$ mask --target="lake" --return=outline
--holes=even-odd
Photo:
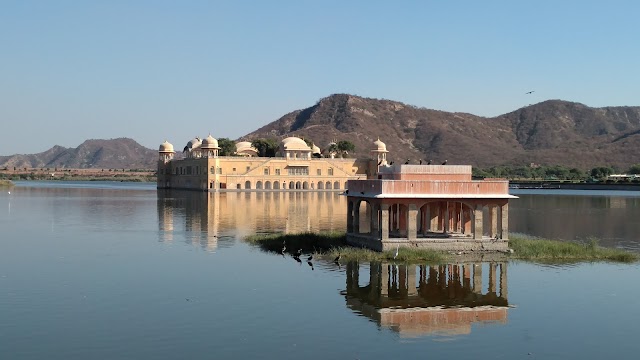
[[[528,262],[431,264],[296,262],[290,257],[267,253],[243,241],[244,236],[255,233],[342,230],[346,228],[346,198],[331,192],[233,193],[157,192],[154,184],[86,182],[19,182],[17,187],[0,192],[0,348],[1,359],[147,359],[206,358],[351,359],[446,358],[459,359],[567,359],[634,358],[640,350],[639,264],[582,263],[572,264],[539,264]],[[599,237],[601,245],[640,251],[640,194],[634,192],[534,190],[513,190],[519,198],[509,203],[510,231],[576,242]]]

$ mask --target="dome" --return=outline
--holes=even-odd
[[[252,151],[257,153],[257,148],[256,150],[253,146],[252,148],[252,143],[247,141],[242,141],[237,143],[236,144],[236,152]]]
[[[199,137],[195,137],[195,138],[191,140],[187,143],[186,147],[192,150],[197,148],[201,146],[201,140]]]
[[[388,152],[386,148],[386,144],[378,139],[373,143],[372,151],[375,152]]]
[[[164,153],[175,153],[174,148],[172,144],[165,140],[159,147],[159,152]]]
[[[309,151],[311,150],[304,140],[301,139],[296,137],[289,137],[282,140],[281,145],[284,151],[296,150]]]
[[[218,141],[209,134],[207,138],[205,138],[202,142],[201,148],[204,149],[219,149],[219,146]]]
[[[312,149],[312,153],[315,154],[320,154],[321,152],[320,148],[314,144],[313,143]]]

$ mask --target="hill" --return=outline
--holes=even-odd
[[[46,151],[36,154],[20,154],[8,156],[0,156],[0,167],[33,168],[74,168],[78,169],[89,168],[101,168],[156,169],[157,151],[144,147],[133,140],[128,138],[119,138],[107,140],[93,139],[87,140],[75,148],[67,148],[57,145]]]
[[[395,101],[365,98],[346,94],[335,94],[322,99],[309,108],[294,111],[242,138],[248,140],[264,137],[279,138],[293,135],[310,139],[322,149],[333,139],[352,141],[356,146],[358,156],[367,156],[372,142],[379,138],[387,144],[390,160],[400,161],[421,159],[458,164],[470,164],[477,167],[486,167],[500,165],[528,165],[532,163],[547,165],[560,165],[585,169],[606,165],[626,169],[631,165],[640,162],[640,107],[616,107],[592,108],[582,104],[558,100],[551,100],[528,106],[500,116],[488,118],[465,113],[454,113],[415,107]]]

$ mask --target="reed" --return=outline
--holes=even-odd
[[[13,187],[14,185],[14,184],[11,180],[1,179],[0,180],[0,187]]]
[[[420,261],[434,263],[439,263],[459,257],[446,252],[424,249],[400,248],[396,257],[395,249],[384,252],[380,252],[349,246],[346,242],[346,236],[343,232],[315,233],[306,232],[295,234],[258,234],[249,236],[245,240],[259,246],[269,252],[281,253],[284,246],[286,254],[294,254],[298,251],[308,254],[314,254],[315,258],[334,259],[340,255],[340,260],[381,261],[415,262]],[[628,263],[638,261],[639,257],[637,253],[617,249],[607,248],[599,246],[597,239],[591,239],[585,243],[576,243],[544,239],[518,234],[511,234],[509,244],[514,253],[504,254],[505,258],[535,261],[608,261]]]

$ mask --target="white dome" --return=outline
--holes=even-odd
[[[199,137],[195,137],[195,138],[191,140],[187,143],[186,147],[192,150],[200,147],[201,145],[201,140]]]
[[[388,152],[386,148],[386,144],[378,139],[373,143],[372,151],[375,152]]]
[[[165,140],[159,147],[159,152],[162,153],[175,153],[174,148],[172,144]]]
[[[209,134],[207,138],[205,138],[202,142],[201,148],[204,149],[219,149],[219,146],[218,141]]]
[[[309,151],[311,150],[304,140],[301,139],[297,137],[290,137],[283,139],[281,143],[283,150],[287,151],[294,150],[298,150]]]
[[[321,152],[320,148],[314,144],[313,143],[312,149],[312,153],[315,154],[320,154]]]

